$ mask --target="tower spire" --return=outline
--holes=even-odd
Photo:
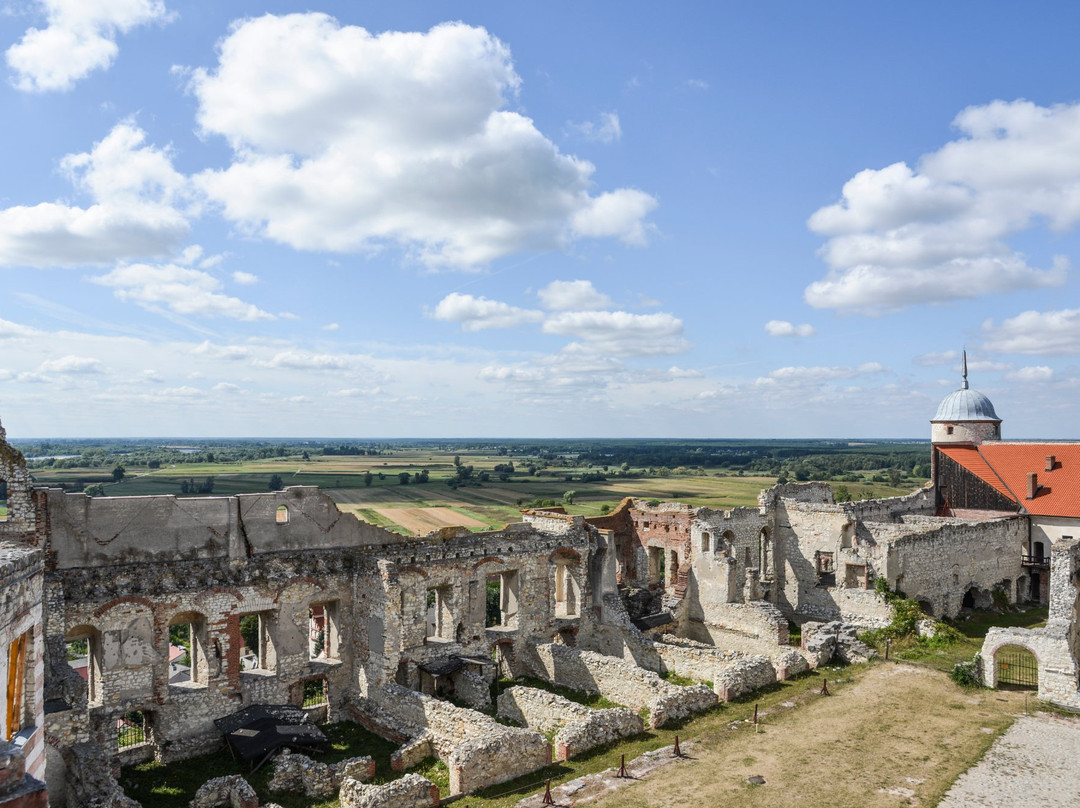
[[[962,354],[962,389],[969,389],[968,379],[968,375],[966,353],[966,347]]]

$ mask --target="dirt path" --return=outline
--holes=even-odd
[[[853,685],[838,689],[832,698],[810,698],[769,715],[758,734],[748,725],[705,732],[695,746],[695,760],[667,767],[651,776],[593,804],[607,808],[698,808],[703,805],[767,806],[788,805],[871,806],[934,806],[958,776],[982,756],[996,737],[1023,708],[1023,694],[961,690],[939,672],[907,665],[880,664],[870,669]],[[764,786],[747,782],[752,775],[764,778]]]
[[[994,745],[981,761],[962,775],[940,803],[941,808],[952,808],[1036,805],[1042,808],[1071,808],[1080,804],[1080,769],[1075,765],[1080,758],[1080,720],[1040,713],[1029,716],[1022,716]]]

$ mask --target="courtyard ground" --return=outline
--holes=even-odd
[[[663,768],[650,777],[592,803],[600,808],[695,808],[702,805],[770,806],[787,805],[873,806],[935,806],[956,779],[982,756],[1025,707],[1025,693],[960,689],[938,670],[907,664],[880,663],[854,675],[851,685],[835,688],[831,698],[804,697],[772,710],[757,734],[750,725],[709,727],[697,733],[693,761]],[[763,786],[748,782],[754,775],[764,779]]]

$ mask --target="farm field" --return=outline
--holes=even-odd
[[[111,466],[94,468],[34,468],[35,484],[62,486],[75,491],[99,483],[105,496],[172,495],[181,496],[208,495],[223,496],[270,491],[272,478],[280,478],[280,486],[309,485],[323,488],[344,510],[370,523],[412,536],[452,524],[476,530],[495,529],[520,519],[520,510],[540,502],[563,505],[570,514],[596,515],[615,508],[624,497],[680,502],[717,509],[756,506],[759,491],[776,483],[776,476],[737,473],[724,469],[585,466],[548,458],[513,456],[491,452],[402,447],[372,455],[291,455],[233,462],[175,462],[153,468],[125,462],[122,480],[114,481]],[[909,477],[895,485],[870,479],[872,471],[858,475],[859,482],[832,483],[835,491],[842,485],[853,499],[907,494],[923,483],[922,479]],[[471,468],[471,478],[448,486],[459,474],[459,465]],[[416,476],[427,471],[427,482],[416,483]],[[513,473],[498,472],[513,462]],[[403,474],[410,475],[406,485],[400,480]]]

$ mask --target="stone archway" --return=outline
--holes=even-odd
[[[994,688],[1005,687],[1038,691],[1042,667],[1037,650],[1025,638],[1011,634],[1000,637],[995,641],[988,636],[982,651],[983,681],[986,686]]]

